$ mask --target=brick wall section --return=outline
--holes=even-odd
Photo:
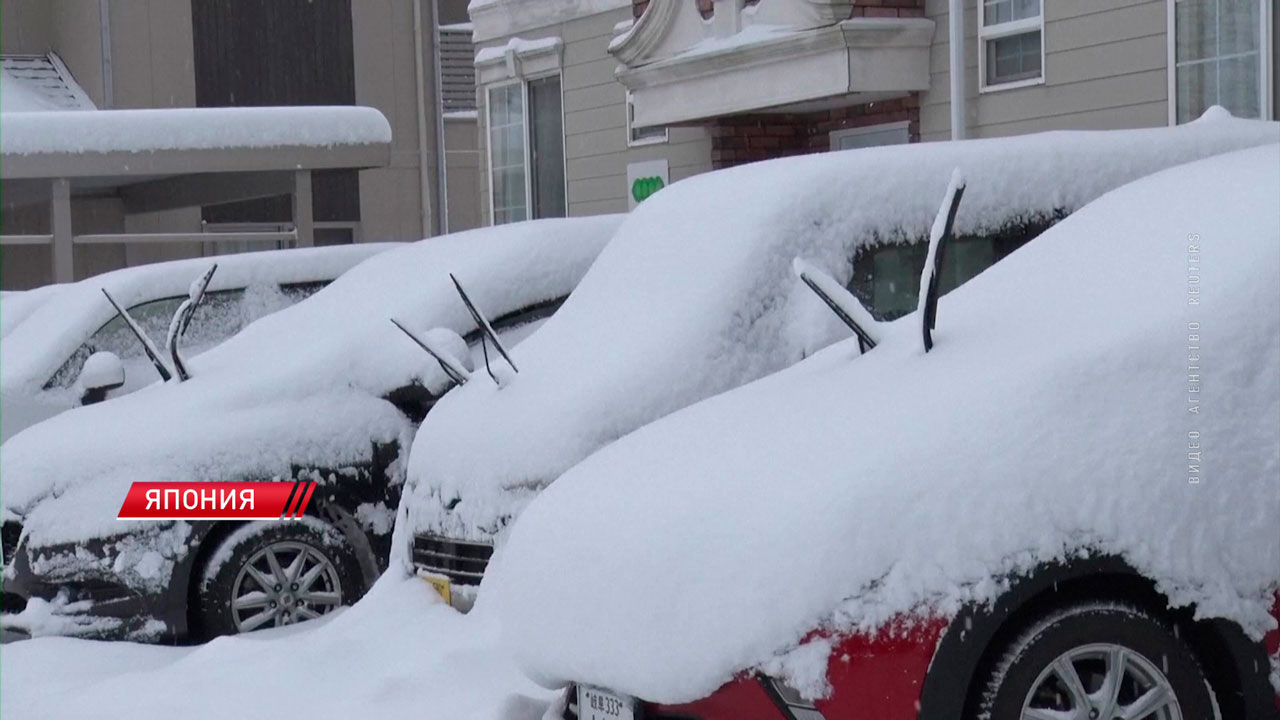
[[[852,10],[851,17],[925,17],[924,0],[856,0],[856,4]],[[632,0],[633,18],[639,18],[647,7],[651,0]],[[710,17],[713,13],[713,0],[696,0],[704,17]],[[761,0],[748,0],[746,4],[755,4]]]
[[[907,97],[810,113],[761,113],[721,117],[711,122],[713,167],[717,169],[773,158],[830,151],[830,132],[837,130],[904,121],[909,121],[908,131],[911,143],[919,141],[919,96],[914,93]]]

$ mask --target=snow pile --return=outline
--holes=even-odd
[[[516,353],[521,372],[501,389],[490,382],[473,382],[443,400],[419,429],[411,459],[407,527],[465,538],[489,539],[547,484],[591,452],[672,411],[789,366],[850,332],[791,271],[798,256],[845,284],[852,275],[851,259],[859,247],[926,238],[954,169],[961,166],[969,183],[954,226],[958,235],[997,229],[1033,217],[1073,211],[1110,189],[1169,165],[1233,149],[1280,141],[1280,123],[1212,118],[1174,128],[1103,132],[1058,132],[1001,139],[892,146],[769,161],[688,178],[665,189],[634,209],[568,303]],[[403,554],[407,540],[392,546]]]
[[[0,291],[0,337],[5,337],[59,290],[63,285],[47,285],[29,290],[21,291]]]
[[[368,459],[371,442],[409,444],[411,422],[381,396],[416,381],[431,387],[440,368],[388,321],[393,316],[419,334],[439,325],[464,335],[474,327],[448,275],[456,273],[478,305],[495,316],[566,295],[575,285],[619,223],[617,215],[586,219],[537,221],[450,235],[417,242],[370,258],[304,302],[250,324],[234,338],[189,362],[193,378],[185,383],[156,384],[128,396],[60,415],[9,438],[0,457],[5,509],[22,515],[30,543],[41,545],[127,531],[135,524],[114,520],[129,483],[141,481],[290,477],[294,466],[338,467]]]
[[[392,131],[386,118],[375,108],[344,106],[293,106],[283,107],[194,108],[4,113],[3,131],[0,135],[0,152],[6,155],[65,153],[142,152],[168,150],[210,150],[224,148],[322,147],[390,143]]]
[[[430,588],[418,579],[382,579],[359,604],[324,619],[290,627],[260,631],[249,636],[220,638],[200,647],[176,648],[52,638],[3,645],[0,649],[4,670],[0,677],[0,715],[27,720],[115,720],[125,716],[138,720],[304,717],[319,720],[345,718],[408,718],[486,720],[537,720],[552,698],[523,678],[499,648],[497,627],[483,616],[461,616],[440,603]]]
[[[871,630],[900,613],[925,611],[951,615],[966,601],[992,599],[1003,575],[1088,551],[1119,555],[1150,578],[1177,605],[1195,604],[1199,616],[1234,619],[1255,639],[1276,624],[1268,612],[1280,580],[1280,384],[1280,214],[1280,144],[1204,160],[1157,174],[1110,193],[940,301],[934,351],[921,351],[917,313],[885,326],[891,332],[878,347],[860,358],[851,339],[785,371],[673,414],[603,449],[565,474],[522,514],[488,577],[488,607],[500,613],[506,639],[531,676],[551,685],[573,680],[606,686],[659,702],[685,702],[708,694],[741,670],[767,665],[815,628]],[[977,207],[990,177],[963,165]],[[799,652],[788,675],[804,679],[807,653]]]

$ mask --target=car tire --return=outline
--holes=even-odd
[[[364,591],[360,566],[353,550],[339,531],[312,518],[299,521],[272,523],[252,523],[238,528],[219,543],[206,562],[198,588],[198,633],[208,638],[291,624],[318,617],[355,602]]]
[[[1077,717],[1098,720],[1215,720],[1217,708],[1210,687],[1195,656],[1171,625],[1140,609],[1115,603],[1087,603],[1056,610],[1031,625],[999,658],[987,677],[977,717],[989,720],[1034,720],[1041,718]],[[1139,703],[1156,705],[1148,710],[1139,710]]]

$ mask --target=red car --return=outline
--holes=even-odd
[[[584,460],[532,503],[517,522],[489,584],[509,648],[530,676],[551,687],[573,683],[547,717],[581,720],[1259,720],[1280,718],[1280,226],[1280,144],[1190,163],[1138,180],[1091,203],[938,303],[931,271],[922,272],[920,311],[898,321],[859,327],[860,309],[822,277],[803,277],[870,349],[860,353],[852,338],[779,373],[665,417]],[[927,264],[939,262],[964,188],[958,174],[934,229]]]

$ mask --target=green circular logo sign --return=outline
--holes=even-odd
[[[632,183],[631,192],[633,197],[637,203],[642,202],[665,186],[663,179],[659,176],[639,177]]]

